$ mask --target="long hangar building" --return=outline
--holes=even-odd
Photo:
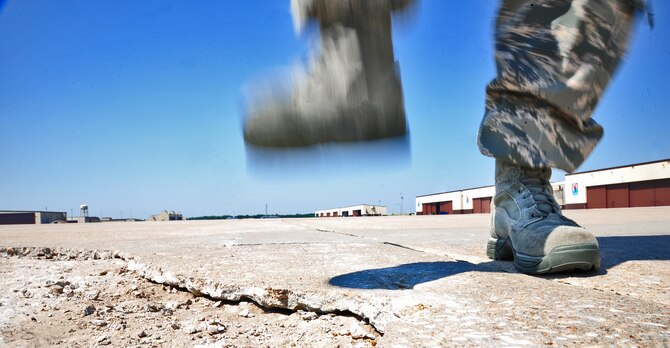
[[[56,222],[63,222],[67,221],[67,212],[39,211],[16,211],[6,210],[4,211],[0,211],[0,225],[19,224],[48,224]]]
[[[565,182],[552,183],[555,199],[565,209],[585,209],[662,206],[670,206],[670,159],[656,161],[575,173],[565,175]],[[416,215],[424,215],[486,213],[490,213],[490,204],[495,192],[495,186],[486,186],[477,188],[460,190],[420,196],[416,196]]]

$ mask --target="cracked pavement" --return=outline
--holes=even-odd
[[[194,342],[192,333],[178,332],[188,337],[180,341],[168,341],[165,334],[151,344],[178,345],[209,344],[213,345],[384,346],[565,346],[584,345],[607,346],[670,346],[670,207],[597,210],[567,211],[568,215],[597,235],[602,248],[603,266],[598,272],[563,274],[535,277],[517,273],[511,263],[486,259],[485,247],[488,236],[488,215],[425,216],[204,221],[114,223],[35,226],[0,226],[0,251],[4,272],[18,279],[50,262],[71,262],[76,267],[92,260],[55,261],[69,250],[97,250],[130,274],[151,284],[207,301],[234,307],[249,303],[259,313],[247,322],[278,323],[288,319],[270,319],[274,316],[326,318],[349,321],[332,327],[325,324],[300,331],[298,324],[264,332],[260,341],[233,335],[205,335]],[[0,343],[9,341],[20,331],[18,323],[0,320]],[[130,340],[121,335],[102,342],[120,346],[147,343],[147,337]],[[18,248],[53,248],[54,258],[35,257],[35,249],[28,249],[24,258]],[[12,307],[12,298],[23,291],[1,293],[0,310]],[[219,326],[230,326],[222,308]]]

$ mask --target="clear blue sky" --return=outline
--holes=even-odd
[[[295,37],[287,0],[211,1],[188,1],[0,0],[0,209],[43,209],[68,211],[86,202],[94,215],[127,216],[144,217],[165,209],[181,211],[186,215],[261,213],[268,203],[270,213],[312,212],[317,209],[363,203],[386,204],[392,212],[400,212],[400,194],[404,195],[404,212],[413,211],[415,195],[493,184],[493,160],[480,155],[476,147],[477,128],[482,117],[485,85],[494,76],[492,27],[497,0],[459,1],[423,0],[414,19],[395,29],[395,48],[402,72],[411,136],[409,157],[385,156],[374,163],[344,156],[324,169],[285,165],[279,171],[251,169],[241,134],[241,111],[242,89],[249,80],[275,67],[288,66],[306,57],[310,36]],[[594,116],[605,128],[605,138],[580,170],[670,158],[670,2],[655,1],[656,27],[653,31],[641,21],[631,43],[631,50]]]

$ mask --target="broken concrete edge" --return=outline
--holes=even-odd
[[[223,301],[237,304],[244,301],[255,303],[259,308],[269,312],[284,311],[292,313],[303,311],[313,312],[319,315],[336,314],[334,315],[353,317],[367,323],[375,330],[378,335],[383,336],[388,323],[396,318],[393,313],[380,310],[382,306],[378,307],[365,302],[361,299],[344,297],[340,294],[334,293],[330,296],[320,293],[297,292],[287,289],[283,289],[256,287],[251,286],[242,288],[234,285],[226,285],[219,282],[191,277],[164,270],[149,263],[142,263],[135,257],[119,250],[88,250],[51,247],[10,247],[0,246],[0,257],[27,257],[57,261],[94,260],[102,260],[119,259],[125,261],[127,270],[134,272],[140,277],[152,282],[174,288],[180,291],[187,291],[195,296],[208,298],[215,301]]]
[[[29,257],[63,261],[72,260],[98,260],[121,259],[127,262],[133,259],[134,257],[118,250],[113,251],[92,249],[75,249],[55,247],[12,247],[0,246],[0,256],[5,257]]]

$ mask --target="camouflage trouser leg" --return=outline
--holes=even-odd
[[[585,160],[603,135],[603,128],[590,117],[626,49],[629,34],[638,2],[630,0],[504,0],[497,19],[495,36],[496,48],[497,78],[487,86],[486,112],[479,131],[478,144],[483,154],[530,167],[555,167],[572,172]]]

